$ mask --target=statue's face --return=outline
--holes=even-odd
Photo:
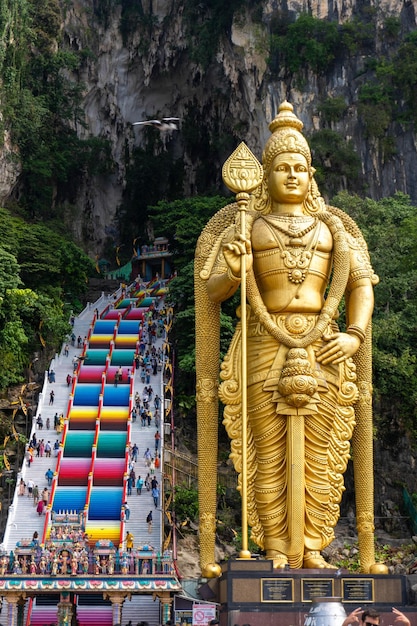
[[[307,195],[311,178],[311,173],[306,159],[301,153],[295,153],[285,152],[276,156],[272,163],[268,179],[268,187],[272,200],[278,203],[299,203],[303,201]]]

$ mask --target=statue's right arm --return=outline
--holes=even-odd
[[[241,282],[241,261],[242,255],[246,254],[246,268],[248,272],[252,265],[252,255],[251,244],[249,240],[240,235],[237,240],[223,244],[221,248],[207,283],[207,289],[209,297],[213,302],[219,303],[229,298],[235,293]]]
[[[241,282],[240,277],[235,277],[226,263],[221,263],[217,261],[207,282],[207,290],[209,298],[214,302],[219,303],[231,297],[235,293]],[[219,256],[223,256],[222,252]]]

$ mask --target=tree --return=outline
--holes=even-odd
[[[21,282],[19,274],[20,272],[20,267],[15,256],[0,247],[0,298],[3,300],[7,290],[11,288],[16,288]]]
[[[0,389],[22,380],[23,370],[30,362],[34,351],[42,351],[45,356],[45,361],[49,359],[70,329],[68,322],[69,307],[76,308],[86,289],[88,276],[94,274],[94,263],[74,244],[42,224],[30,225],[20,218],[12,217],[6,209],[0,208],[0,358],[2,365],[0,376]],[[64,296],[67,306],[63,303]]]
[[[330,129],[323,129],[313,133],[310,138],[310,144],[312,152],[314,164],[317,170],[315,177],[322,193],[331,196],[342,188],[346,188],[350,184],[354,183],[356,190],[362,186],[361,167],[360,159],[353,147],[352,142],[347,141],[338,133]]]
[[[197,240],[207,222],[217,211],[230,202],[227,198],[217,196],[213,197],[198,197],[170,202],[162,201],[148,209],[156,235],[164,235],[169,239],[171,247],[175,255],[175,264],[178,274],[169,284],[169,298],[175,307],[175,317],[170,339],[175,351],[175,402],[179,415],[184,421],[182,425],[189,427],[190,435],[195,432],[194,420],[195,416],[195,318],[194,295],[194,257]],[[228,302],[221,316],[221,334],[222,338],[221,349],[224,354],[232,336],[234,327],[233,314],[227,314],[234,305]]]
[[[22,323],[19,319],[12,321],[6,321],[3,327],[0,331],[0,361],[3,365],[0,369],[0,389],[3,389],[12,384],[19,382],[23,380],[23,368],[25,364],[27,355],[25,349],[28,343],[28,339],[24,331]]]
[[[193,260],[197,240],[204,227],[212,216],[232,200],[219,196],[212,197],[193,197],[171,202],[161,201],[155,205],[149,207],[149,217],[152,222],[155,235],[163,235],[169,238],[171,249],[175,254],[175,265],[179,271]]]
[[[299,76],[308,68],[317,74],[322,74],[329,70],[341,48],[341,37],[336,23],[314,17],[303,12],[294,23],[283,26],[279,34],[271,34],[271,52],[269,62],[272,71],[279,68],[281,64],[291,73]],[[280,65],[279,59],[283,60]]]
[[[405,430],[414,435],[417,430],[417,341],[416,337],[417,321],[417,252],[415,236],[417,232],[416,208],[411,205],[409,197],[401,193],[377,202],[369,199],[362,199],[343,193],[334,198],[333,203],[349,213],[361,228],[367,242],[374,268],[381,281],[375,288],[375,308],[373,320],[373,355],[374,377],[375,419],[380,437],[389,439],[392,444],[396,432],[399,436]]]

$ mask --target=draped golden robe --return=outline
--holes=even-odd
[[[252,529],[252,538],[260,547],[269,551],[274,550],[286,555],[292,567],[302,567],[304,550],[300,551],[300,546],[307,550],[321,550],[333,540],[343,488],[343,476],[349,456],[350,440],[355,422],[352,404],[357,398],[355,368],[351,359],[339,365],[319,365],[315,360],[314,353],[322,343],[321,339],[305,350],[312,374],[317,382],[317,389],[308,405],[298,408],[288,405],[277,388],[290,350],[276,342],[256,319],[249,317],[248,334],[248,519]],[[241,446],[240,419],[240,327],[238,327],[222,366],[219,396],[225,406],[224,423],[232,442],[232,458],[238,472],[240,469]],[[284,325],[287,317],[276,315],[276,323]],[[316,315],[302,316],[308,318],[309,326],[314,325]],[[335,331],[333,323],[328,330]]]

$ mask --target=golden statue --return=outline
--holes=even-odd
[[[371,267],[366,244],[355,222],[342,211],[325,204],[315,182],[309,146],[301,132],[303,125],[288,102],[283,102],[269,128],[272,134],[263,150],[262,167],[243,143],[227,161],[222,174],[227,185],[238,193],[237,202],[222,209],[208,223],[197,242],[195,270],[197,395],[201,569],[204,576],[219,575],[214,553],[215,540],[218,398],[225,404],[224,423],[231,440],[231,456],[239,476],[239,487],[242,493],[242,533],[249,522],[251,536],[277,568],[329,568],[320,552],[334,539],[351,439],[353,445],[358,533],[362,572],[383,572],[385,567],[375,564],[373,526],[371,339],[371,317],[373,309],[373,285],[379,282]],[[218,385],[220,303],[234,294],[240,285],[245,298],[237,314],[242,317],[221,368],[222,384]],[[337,324],[338,308],[345,297],[346,331],[342,333]],[[240,556],[250,558],[246,544]]]

